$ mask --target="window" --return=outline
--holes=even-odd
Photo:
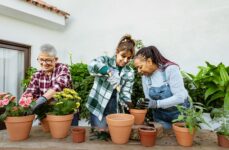
[[[31,51],[30,53],[31,46],[16,43],[2,40],[0,40],[0,91],[3,92],[9,92],[16,96],[18,100],[23,92],[23,88],[21,87],[21,83],[22,79],[24,79],[25,72],[30,65],[30,59]]]

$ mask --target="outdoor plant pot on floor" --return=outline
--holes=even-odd
[[[32,126],[33,119],[35,118],[35,115],[30,115],[26,116],[12,117],[7,117],[5,121],[6,126],[9,137],[10,140],[15,141],[19,141],[27,139],[29,136],[30,131]]]
[[[50,132],[50,130],[48,122],[47,117],[41,120],[41,125],[43,132]]]
[[[118,144],[124,144],[128,142],[130,135],[133,123],[134,123],[134,116],[130,114],[111,114],[107,116],[106,115],[106,119],[108,126],[111,137],[113,143]]]
[[[218,140],[218,145],[222,147],[229,148],[229,139],[227,139],[227,137],[223,135],[217,134]]]
[[[133,116],[134,114],[134,124],[136,125],[140,125],[144,124],[145,116],[147,112],[147,109],[130,109],[130,112]]]
[[[144,128],[139,128],[139,134],[141,143],[143,146],[150,147],[155,145],[155,143],[157,135],[156,129],[151,127],[142,127]]]
[[[189,147],[192,146],[193,142],[194,134],[195,136],[195,131],[193,131],[192,135],[187,127],[186,129],[184,123],[173,123],[173,129],[175,133],[177,141],[179,144],[180,145]]]
[[[58,138],[56,139],[64,138],[68,135],[71,124],[73,118],[73,114],[60,116],[54,115],[49,115],[48,113],[47,118],[49,125],[50,131],[53,138]]]
[[[86,129],[81,127],[74,127],[76,128],[72,128],[72,141],[76,143],[80,143],[85,142],[85,139]]]

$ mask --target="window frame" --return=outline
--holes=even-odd
[[[10,41],[0,39],[0,46],[1,48],[5,48],[13,50],[22,51],[24,52],[24,77],[26,74],[27,69],[31,66],[31,46],[29,45],[18,43]]]

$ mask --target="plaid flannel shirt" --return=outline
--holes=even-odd
[[[88,69],[91,75],[95,76],[95,78],[93,86],[90,92],[86,106],[89,110],[90,112],[96,116],[101,120],[102,120],[103,114],[107,104],[110,99],[114,89],[113,88],[111,84],[107,81],[108,77],[108,75],[103,75],[99,73],[99,71],[102,67],[106,66],[110,67],[115,68],[117,69],[116,62],[116,58],[115,56],[111,58],[107,56],[102,56],[98,58],[93,60],[92,61],[88,66]],[[134,82],[134,71],[131,67],[127,65],[127,66],[123,67],[120,74],[121,79],[120,84],[121,88],[120,92],[117,92],[119,99],[118,101],[127,102],[131,102],[131,98],[132,90]]]
[[[71,79],[70,72],[67,65],[59,63],[56,63],[55,67],[52,74],[50,75],[45,75],[43,71],[41,70],[35,73],[32,78],[29,85],[24,93],[25,94],[31,93],[33,96],[33,97],[37,99],[39,97],[43,95],[50,89],[52,89],[58,92],[63,90],[65,88],[71,88]]]

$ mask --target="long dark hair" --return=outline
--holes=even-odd
[[[163,56],[155,46],[150,46],[142,48],[136,53],[135,58],[141,57],[145,60],[149,58],[151,59],[153,63],[155,63],[160,69],[161,67],[165,69],[167,66],[172,65],[177,65],[177,64],[169,60]]]
[[[116,49],[116,52],[125,51],[130,51],[132,54],[133,57],[135,53],[135,41],[132,39],[131,35],[127,34],[123,36],[120,40]]]

